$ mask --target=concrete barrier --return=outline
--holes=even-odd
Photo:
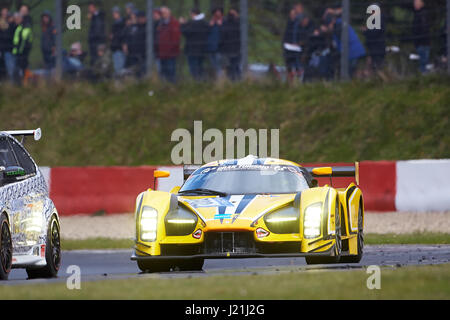
[[[385,161],[376,162],[368,161],[360,163],[360,187],[363,193],[365,208],[366,210],[379,211],[396,211],[395,203],[396,185],[396,166],[395,162]]]
[[[51,169],[50,179],[51,183],[50,196],[61,215],[67,215],[93,213],[101,211],[108,213],[125,213],[133,211],[136,197],[139,193],[149,188],[154,188],[153,175],[156,167],[92,167],[68,168],[60,167]]]
[[[450,211],[450,160],[420,160],[416,161],[400,161],[396,163],[396,177],[397,183],[395,203],[396,207],[399,211]]]
[[[377,162],[373,161],[360,162],[359,171],[359,187],[362,189],[366,210],[379,211],[395,211],[396,174],[396,169],[395,162],[385,161],[381,161]],[[356,184],[356,180],[353,178],[338,178],[334,177],[330,182],[330,178],[318,178],[319,185],[322,186],[326,184],[331,185],[336,188],[345,188],[352,182]],[[307,163],[302,165],[306,167],[337,166],[353,166],[355,163]]]

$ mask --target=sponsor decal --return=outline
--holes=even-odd
[[[203,199],[183,199],[183,202],[184,201],[194,208],[199,208],[218,207],[231,207],[234,205],[227,200],[228,199],[222,198],[205,198]]]
[[[207,173],[211,171],[221,172],[228,171],[242,171],[246,170],[255,171],[273,171],[277,172],[288,171],[295,173],[301,172],[300,169],[294,166],[269,165],[257,164],[233,164],[229,165],[224,165],[215,167],[207,168],[210,170],[206,172],[202,171],[201,173]]]
[[[232,219],[232,223],[234,223],[241,213],[245,211],[245,210],[251,202],[253,200],[256,198],[256,195],[233,195],[225,197],[233,206],[222,206],[218,208],[218,214],[216,217],[222,216],[224,218],[217,218],[221,220],[221,224],[226,219]]]
[[[218,214],[214,216],[214,220],[216,220],[231,219],[232,217],[232,215],[230,214]]]
[[[18,175],[23,176],[25,173],[26,172],[22,169],[18,169],[14,171],[6,172],[7,177],[8,176],[16,176]]]

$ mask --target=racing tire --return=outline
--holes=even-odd
[[[335,215],[335,237],[334,256],[309,256],[305,257],[306,262],[308,265],[323,264],[335,264],[340,262],[342,249],[341,228],[341,222],[339,208],[339,202],[336,198]]]
[[[356,255],[342,256],[340,262],[343,263],[359,263],[361,260],[363,255],[364,243],[363,222],[363,218],[361,204],[358,211],[358,227],[357,242],[357,246],[358,254]]]
[[[28,275],[28,279],[49,278],[56,278],[61,264],[61,255],[60,232],[60,228],[59,223],[55,216],[52,216],[49,223],[48,230],[46,245],[46,257],[47,265],[43,267],[39,268],[27,268],[26,271]]]
[[[11,235],[9,223],[5,214],[1,214],[0,221],[0,276],[0,280],[8,280],[9,274],[11,270],[12,266],[12,260],[13,252]]]

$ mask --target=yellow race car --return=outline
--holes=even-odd
[[[319,188],[316,177],[354,176],[358,184],[358,163],[353,167],[341,167],[305,168],[296,163],[284,160],[249,156],[243,159],[218,161],[186,171],[187,179],[182,187],[176,187],[170,192],[147,190],[137,197],[135,214],[136,222],[135,252],[130,259],[137,261],[138,267],[145,272],[162,272],[172,270],[201,270],[205,259],[280,257],[305,257],[308,264],[329,263],[358,263],[362,258],[364,241],[363,236],[364,209],[362,191],[353,182],[345,189],[336,189],[327,185]],[[155,171],[155,179],[169,177],[169,172]]]

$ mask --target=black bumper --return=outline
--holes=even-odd
[[[335,251],[334,244],[331,248],[324,252],[315,253],[311,252],[305,253],[282,253],[278,254],[274,253],[269,254],[253,253],[248,254],[240,253],[221,253],[207,254],[185,255],[179,256],[175,255],[147,256],[142,255],[138,255],[135,253],[131,256],[131,260],[136,261],[163,260],[179,260],[202,259],[236,259],[259,258],[294,258],[314,256],[331,256]]]

